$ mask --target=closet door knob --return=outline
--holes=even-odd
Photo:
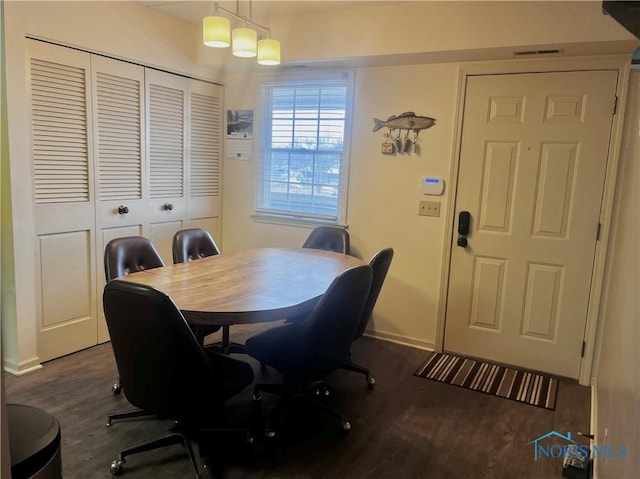
[[[170,211],[173,210],[174,207],[173,204],[169,203],[164,203],[162,207],[162,209],[166,211]]]
[[[121,215],[129,213],[129,210],[127,206],[121,205],[118,208],[118,214],[122,214]]]

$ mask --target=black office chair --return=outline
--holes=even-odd
[[[186,262],[201,258],[221,254],[219,249],[210,233],[200,228],[190,228],[181,230],[175,233],[172,243],[172,252],[174,264]]]
[[[130,236],[113,239],[106,244],[104,255],[104,265],[106,281],[108,282],[120,276],[144,270],[165,266],[163,261],[152,242],[147,238],[140,236]],[[119,376],[112,387],[113,394],[119,394],[122,390]]]
[[[291,401],[300,397],[308,399],[323,410],[340,417],[342,431],[348,431],[352,425],[343,419],[342,414],[316,399],[312,393],[320,380],[333,371],[339,369],[348,359],[351,344],[370,289],[372,275],[371,268],[366,264],[345,271],[334,280],[308,317],[304,319],[271,329],[250,338],[245,342],[248,354],[267,366],[273,367],[283,375],[283,382],[278,384],[255,384],[254,399],[258,405],[263,391],[279,395],[284,397],[275,410],[274,414]]]
[[[246,440],[251,440],[248,429],[212,428],[224,408],[224,404],[253,381],[253,370],[249,364],[202,348],[179,310],[168,296],[146,285],[114,280],[106,285],[103,297],[104,310],[115,357],[121,376],[125,396],[132,405],[160,420],[173,420],[173,426],[167,434],[152,440],[138,444],[123,450],[111,465],[111,472],[115,475],[121,473],[126,456],[177,443],[183,444],[196,471],[196,478],[200,477],[203,467],[200,456],[198,439],[206,433],[219,432],[242,432]],[[128,416],[124,413],[109,415],[109,421]]]
[[[220,250],[209,232],[199,228],[191,228],[177,231],[174,235],[172,243],[172,254],[174,264],[188,262],[206,257],[220,254]],[[204,344],[205,337],[220,330],[220,326],[191,325],[192,330],[200,342]],[[229,331],[226,331],[227,336]]]
[[[380,251],[373,256],[369,263],[373,274],[371,288],[360,320],[354,336],[354,341],[358,339],[364,334],[388,271],[395,251],[391,248],[387,248]],[[351,354],[349,354],[349,359],[343,363],[342,368],[366,375],[367,386],[371,389],[375,386],[375,380],[371,375],[369,370],[351,361]]]
[[[132,273],[149,269],[165,266],[163,261],[153,243],[147,238],[140,236],[130,236],[126,237],[116,238],[110,241],[105,248],[104,260],[105,274],[107,282],[118,277]]]
[[[319,226],[314,228],[302,246],[304,248],[327,250],[345,254],[350,254],[350,243],[349,232],[344,228],[336,226]]]

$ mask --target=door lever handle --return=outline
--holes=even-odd
[[[467,235],[469,234],[470,228],[471,214],[467,211],[462,211],[459,213],[458,226],[458,234],[460,235],[457,240],[457,245],[460,247],[466,248],[468,244]]]

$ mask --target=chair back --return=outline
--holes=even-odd
[[[200,228],[192,228],[178,231],[174,234],[172,245],[173,263],[182,263],[210,256],[221,254],[219,249],[210,233]]]
[[[370,266],[364,265],[348,269],[335,278],[327,290],[308,317],[300,321],[299,329],[300,341],[299,345],[303,356],[310,358],[322,369],[322,360],[326,360],[326,364],[335,365],[347,359],[356,328],[361,317],[371,285],[372,273]]]
[[[104,311],[113,349],[125,396],[132,405],[157,416],[177,419],[188,418],[214,408],[251,382],[253,378],[252,368],[246,363],[212,352],[205,352],[191,331],[182,314],[167,295],[148,286],[114,279],[105,286],[103,298]]]
[[[148,269],[159,267],[163,267],[164,263],[152,242],[147,238],[140,236],[132,236],[113,239],[106,246],[104,256],[104,264],[106,281],[108,282],[120,276]]]
[[[369,263],[372,269],[372,279],[371,288],[359,323],[355,334],[354,339],[357,339],[363,335],[370,319],[374,308],[394,255],[394,250],[391,248],[387,248],[380,251],[373,256]]]
[[[306,248],[326,250],[332,251],[344,254],[350,254],[350,239],[348,230],[344,228],[336,226],[320,226],[315,228],[314,228],[304,243],[302,247]]]

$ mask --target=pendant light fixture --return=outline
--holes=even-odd
[[[223,48],[230,46],[230,23],[227,18],[220,16],[216,3],[212,16],[205,17],[203,20],[203,44],[210,47]]]
[[[255,57],[257,54],[257,32],[254,30],[246,27],[243,22],[243,26],[239,28],[235,28],[232,32],[232,52],[234,56],[248,58]]]
[[[236,0],[236,14],[221,7],[215,1],[213,15],[203,18],[203,41],[204,45],[217,48],[227,48],[231,43],[233,56],[246,58],[257,57],[258,63],[262,65],[280,65],[280,42],[271,38],[270,29],[252,21],[251,16],[252,2],[249,0],[250,15],[248,19],[239,15],[239,0]],[[241,23],[240,26],[231,30],[230,20],[225,17],[229,17]],[[263,35],[258,42],[258,30]]]
[[[257,46],[258,48],[257,57],[258,55],[258,63],[262,65],[278,65],[280,62],[280,42],[276,40],[270,38],[266,38],[259,41]]]

